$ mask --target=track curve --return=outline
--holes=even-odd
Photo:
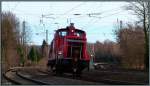
[[[37,72],[35,73],[31,71],[30,73],[28,69],[28,73],[26,69],[22,70],[21,68],[17,69],[13,68],[14,69],[11,69],[4,74],[5,77],[10,81],[16,84],[27,85],[99,85],[103,83],[90,82],[90,81],[77,80],[68,78],[53,76],[45,73]]]
[[[12,69],[8,70],[5,74],[3,74],[6,79],[11,82],[15,84],[21,85],[25,84],[23,85],[38,85],[40,83],[36,83],[29,80],[24,79],[17,75],[17,71]]]

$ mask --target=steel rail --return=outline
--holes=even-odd
[[[29,82],[25,84],[35,84],[35,85],[47,85],[48,83],[45,83],[41,81],[35,80],[26,77],[24,75],[21,75],[19,74],[19,70],[15,70],[15,68],[12,69],[10,69],[4,73],[3,73],[3,75],[7,80],[14,84],[23,85],[23,83],[21,83],[25,81],[25,82]],[[15,75],[16,78],[18,79],[14,79],[14,78],[9,77],[11,75],[14,76]],[[11,72],[16,72],[11,74]],[[18,80],[19,77],[19,80]],[[15,71],[14,70],[15,70]],[[10,74],[10,75],[9,74]],[[14,74],[14,75],[13,74]]]
[[[49,85],[49,83],[47,83],[37,80],[26,77],[24,75],[17,71],[16,74],[24,79],[37,83],[40,85]]]
[[[106,84],[107,84],[111,85],[109,84],[114,85],[146,85],[146,83],[140,83],[134,82],[124,81],[118,80],[106,79],[102,79],[92,80],[92,78],[87,79],[86,77],[90,75],[85,76],[87,75],[82,75],[82,77],[80,78],[74,78],[78,80],[90,81],[94,82],[98,82]],[[62,77],[69,78],[73,79],[72,74],[67,75],[69,74],[68,73],[64,73],[63,76],[56,76],[58,77]],[[49,74],[50,72],[38,69],[38,71],[46,74]],[[94,77],[94,76],[93,75],[93,77]]]

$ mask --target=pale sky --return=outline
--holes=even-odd
[[[126,6],[130,3],[126,2],[105,2],[95,2],[97,1],[91,2],[81,2],[77,1],[75,2],[71,1],[71,2],[66,1],[60,2],[53,2],[55,1],[49,2],[26,2],[16,2],[12,1],[14,2],[2,2],[2,11],[10,11],[14,13],[18,17],[21,22],[24,20],[27,22],[30,27],[32,35],[31,37],[31,41],[35,44],[41,45],[43,40],[45,37],[44,30],[49,30],[48,40],[49,44],[53,38],[54,31],[58,28],[63,28],[69,25],[69,21],[73,22],[74,23],[76,28],[81,29],[85,31],[87,35],[87,41],[92,43],[98,41],[102,42],[107,39],[108,39],[115,42],[116,41],[115,36],[113,33],[114,28],[115,24],[117,24],[117,19],[123,21],[123,23],[134,22],[138,20],[136,16],[132,15],[129,11],[123,10],[123,6]],[[42,18],[42,15],[47,15],[48,18]],[[93,18],[86,14],[92,14]],[[40,23],[40,20],[43,20],[43,23]],[[81,14],[79,15],[72,15],[74,14]],[[44,28],[43,24],[45,24],[45,29]],[[36,33],[40,33],[37,36]],[[96,14],[98,15],[93,15]],[[68,23],[67,21],[68,18]]]

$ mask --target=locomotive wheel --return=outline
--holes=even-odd
[[[72,70],[73,74],[73,78],[75,78],[80,77],[80,73],[79,62],[78,58],[74,58],[73,61],[73,69]]]
[[[73,78],[81,78],[81,71],[78,69],[77,68],[73,68],[73,74],[72,72]]]
[[[62,68],[63,67],[59,66],[57,68],[56,74],[58,75],[62,75],[63,73]]]
[[[56,71],[56,67],[54,66],[51,67],[53,73],[54,72]]]
[[[49,66],[47,66],[47,71],[50,72],[51,72],[51,67]]]
[[[54,66],[48,66],[47,70],[49,70],[47,71],[51,73],[54,74],[56,70]]]
[[[56,75],[61,76],[63,73],[60,66],[58,65],[54,65],[52,69],[52,70],[54,74],[54,75],[58,76]]]
[[[76,78],[77,72],[77,68],[73,68],[73,74],[72,72],[73,78]]]
[[[57,75],[61,76],[63,73],[62,63],[61,60],[58,60],[56,66],[55,64],[56,70],[56,75]]]

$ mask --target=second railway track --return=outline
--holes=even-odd
[[[117,80],[109,78],[104,78],[102,77],[106,75],[107,77],[108,75],[107,76],[108,73],[111,77],[111,73],[116,75],[117,74],[121,73],[122,72],[117,72],[103,71],[97,71],[93,72],[92,73],[90,72],[85,72],[82,74],[82,78],[76,78],[74,79],[80,80],[93,82],[106,84],[110,84],[113,85],[111,84],[116,85],[146,85],[149,83],[147,82],[143,82],[145,81],[141,82],[134,81],[122,80]],[[61,76],[58,77],[60,77],[71,78],[69,79],[73,78],[72,75],[73,74],[65,73]],[[42,70],[37,70],[44,73],[50,74],[50,72],[48,72],[45,70],[46,71]],[[125,75],[127,74],[123,72],[124,76]],[[103,73],[104,72],[106,73]],[[97,74],[99,75],[96,75]]]

